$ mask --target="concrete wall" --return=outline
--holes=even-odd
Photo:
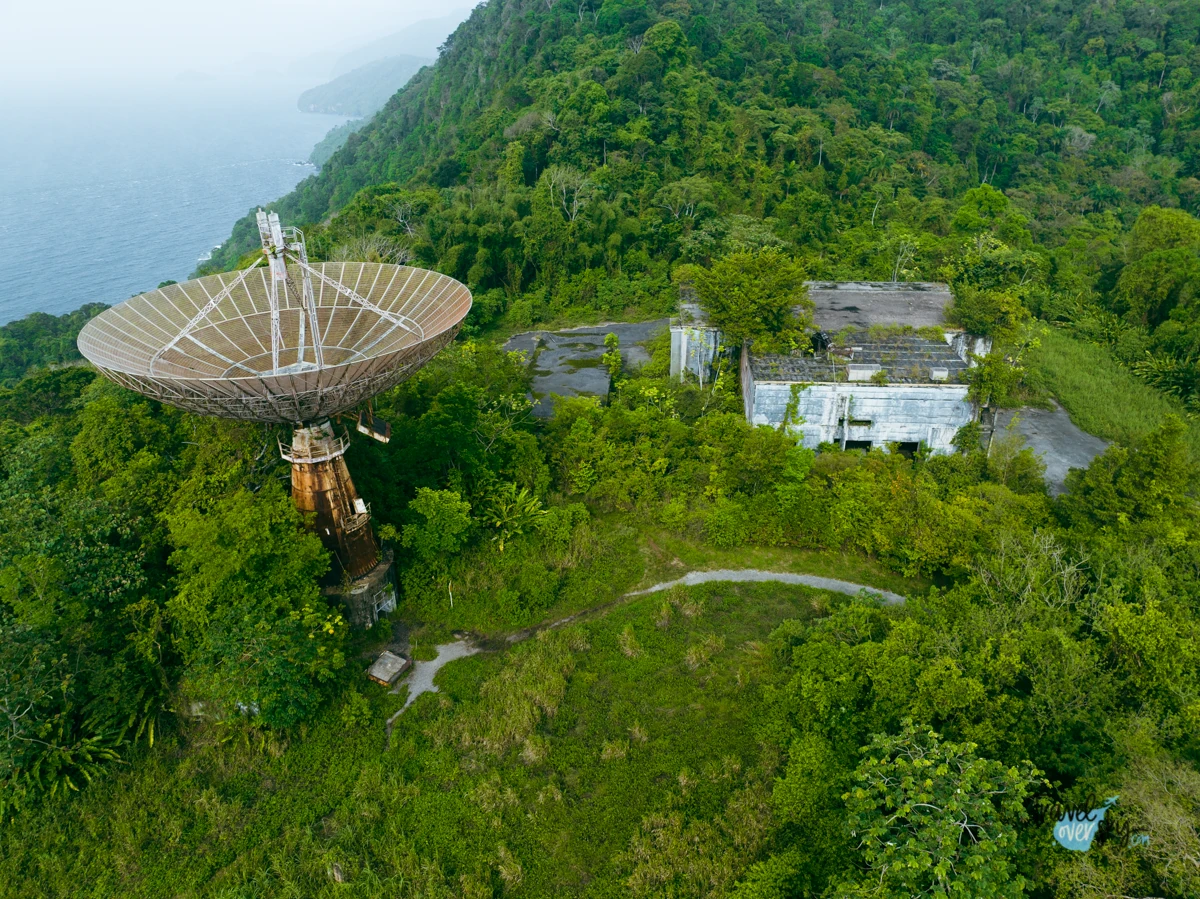
[[[795,414],[804,420],[792,426],[793,432],[802,433],[804,446],[815,448],[822,442],[869,441],[877,448],[891,443],[924,443],[936,453],[953,452],[951,441],[958,429],[973,419],[973,409],[967,398],[967,386],[958,384],[932,385],[877,385],[847,382],[814,384],[798,390]],[[793,393],[793,384],[782,382],[755,382],[743,366],[743,387],[748,421],[754,424],[778,427],[782,422]],[[869,421],[870,425],[849,425],[843,430],[843,421]]]
[[[960,358],[974,366],[976,363],[970,359],[970,354],[985,356],[991,351],[992,343],[991,338],[973,336],[961,331],[953,331],[946,334],[947,343],[951,346]]]
[[[691,372],[703,385],[712,379],[712,374],[719,346],[720,332],[714,328],[672,323],[671,328],[671,361],[670,376],[682,379],[684,371]]]

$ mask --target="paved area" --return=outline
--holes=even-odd
[[[737,582],[777,582],[800,585],[855,596],[864,592],[882,597],[885,605],[904,604],[905,598],[899,594],[859,584],[818,576],[750,569],[722,569],[709,571],[694,571],[681,578],[627,594],[632,597],[662,591],[677,585],[693,586],[714,581]]]
[[[901,323],[915,327],[944,325],[944,311],[953,299],[947,284],[924,282],[808,282],[809,296],[814,305],[814,320],[821,329],[833,333],[849,325],[864,331],[875,325],[890,325]]]
[[[996,439],[1007,432],[1019,434],[1046,466],[1045,479],[1051,495],[1056,496],[1065,492],[1065,479],[1070,468],[1086,468],[1096,456],[1104,452],[1110,444],[1106,441],[1084,432],[1071,421],[1067,412],[1056,404],[1049,410],[1026,407],[1018,410],[1004,410],[996,415]]]
[[[402,687],[407,686],[408,693],[404,707],[400,711],[407,709],[421,694],[439,691],[434,681],[435,674],[448,662],[478,653],[480,649],[467,640],[459,640],[452,643],[437,646],[437,657],[433,660],[415,661],[408,677],[396,683],[390,692],[399,693]]]
[[[506,342],[505,349],[526,351],[533,361],[534,373],[532,388],[533,414],[540,418],[549,418],[553,411],[553,395],[566,397],[582,395],[607,397],[609,389],[609,373],[600,360],[605,351],[604,338],[609,333],[617,334],[623,359],[626,365],[639,365],[649,361],[649,355],[641,345],[668,325],[668,318],[638,323],[610,323],[558,331],[532,331],[516,335]]]
[[[478,653],[482,650],[467,639],[460,639],[452,643],[439,645],[437,649],[437,655],[434,660],[416,661],[407,676],[399,680],[389,691],[394,694],[398,694],[403,686],[407,686],[408,694],[404,706],[387,719],[385,726],[386,734],[386,748],[390,749],[393,729],[396,721],[419,696],[425,693],[439,692],[439,688],[434,683],[434,677],[443,666],[451,661]]]

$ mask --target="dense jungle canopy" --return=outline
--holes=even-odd
[[[447,43],[438,65],[422,73],[316,175],[275,206],[287,221],[325,223],[316,236],[326,250],[369,236],[395,239],[405,254],[465,281],[479,294],[478,323],[504,315],[517,327],[589,311],[600,316],[669,309],[671,265],[707,261],[734,246],[780,245],[800,257],[814,278],[943,279],[965,240],[992,232],[1015,281],[1044,275],[1049,290],[1026,298],[1033,311],[1081,327],[1162,388],[1190,398],[1196,381],[1197,333],[1189,303],[1200,271],[1197,232],[1188,217],[1169,212],[1144,225],[1147,243],[1126,238],[1144,208],[1155,206],[1194,211],[1200,200],[1200,103],[1198,99],[1200,12],[1190,3],[740,3],[528,2],[483,4]],[[226,269],[255,244],[254,223],[247,217],[209,267]],[[962,199],[982,184],[994,189],[962,210]]]
[[[396,553],[400,608],[415,658],[468,631],[492,650],[446,667],[434,693],[385,726],[404,701],[362,679],[371,656],[393,640],[392,621],[355,634],[318,586],[330,559],[293,509],[274,430],[196,417],[138,398],[79,366],[69,343],[95,308],[0,329],[0,896],[731,896],[1193,897],[1200,894],[1200,518],[1196,497],[1200,243],[1200,5],[1182,2],[802,2],[493,0],[477,8],[428,67],[275,210],[304,229],[314,259],[410,260],[465,280],[477,297],[463,337],[375,406],[394,429],[387,446],[355,439],[347,460],[383,540]],[[787,310],[802,277],[949,281],[955,321],[996,343],[970,376],[976,405],[1063,404],[1078,424],[1113,444],[1052,498],[1037,458],[1008,436],[981,447],[977,426],[962,429],[954,456],[803,449],[789,432],[746,424],[733,368],[704,386],[667,377],[669,349],[660,337],[641,367],[606,354],[612,397],[561,401],[547,423],[530,416],[528,358],[503,351],[501,338],[522,328],[670,314],[684,281],[719,295],[722,277],[782,285],[754,308]],[[703,567],[778,568],[824,574],[908,595],[899,607],[797,587],[713,584],[630,598],[625,593]],[[1088,852],[1068,852],[1052,838],[1056,819],[1117,797]],[[258,238],[245,219],[209,268],[249,264]],[[803,322],[781,320],[769,338],[800,341]],[[746,308],[721,311],[752,331]],[[579,613],[571,626],[525,632]]]

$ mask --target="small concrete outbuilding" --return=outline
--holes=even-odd
[[[368,672],[368,678],[384,686],[390,686],[411,666],[411,662],[406,658],[390,651],[384,650],[372,665]]]
[[[923,445],[935,453],[949,453],[957,430],[975,418],[965,375],[973,354],[983,355],[990,350],[990,342],[947,327],[944,315],[952,297],[947,285],[921,282],[809,282],[815,327],[812,351],[785,355],[756,353],[752,345],[742,348],[740,370],[745,414],[750,423],[778,427],[786,423],[808,448],[831,443],[847,448],[897,447],[908,453]],[[681,304],[682,317],[672,324],[672,374],[689,371],[702,380],[710,375],[720,334],[706,322],[697,306]]]

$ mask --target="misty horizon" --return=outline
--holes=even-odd
[[[101,7],[75,2],[62,4],[50,15],[42,8],[13,8],[0,39],[0,98],[25,95],[32,91],[48,94],[126,90],[142,86],[162,90],[172,85],[200,82],[229,83],[262,75],[283,80],[327,79],[337,58],[414,24],[459,12],[464,21],[473,3],[456,0],[432,7],[409,0],[346,0],[337,4],[307,0],[278,5],[279,15],[262,15],[260,28],[246,19],[244,6],[224,0],[215,0],[202,8],[199,19],[183,8],[168,8],[138,0],[124,0]],[[258,7],[270,11],[271,3]]]

